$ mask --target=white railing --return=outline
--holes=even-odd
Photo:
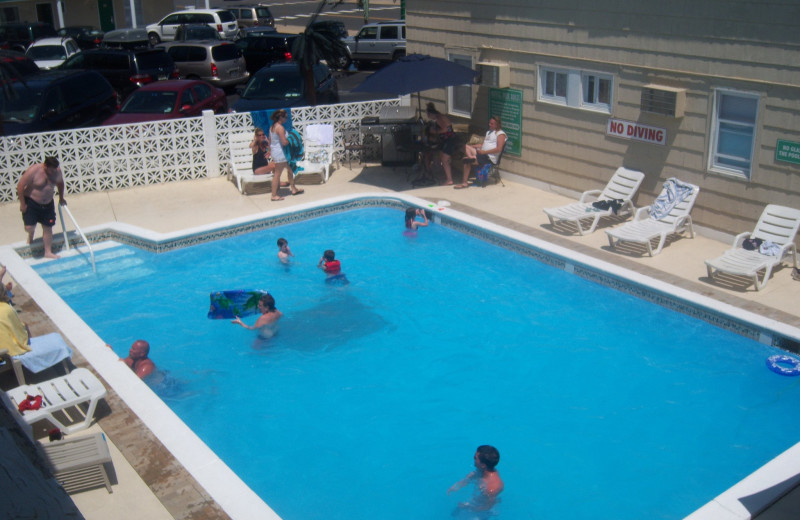
[[[69,240],[64,218],[64,210],[70,219],[79,235],[86,245],[90,254],[90,259],[93,271],[96,273],[96,265],[94,252],[91,244],[86,236],[79,226],[76,220],[67,206],[58,204],[59,216],[59,221],[60,219],[63,235],[63,239],[65,246],[65,250],[69,250],[70,248]]]
[[[31,165],[42,161],[47,156],[56,156],[61,163],[68,193],[87,193],[184,180],[213,177],[225,174],[229,153],[227,136],[231,131],[252,131],[253,121],[250,113],[235,113],[216,115],[210,113],[197,117],[173,120],[0,137],[0,203],[16,201],[16,185],[20,176]],[[324,123],[333,124],[335,137],[334,150],[339,160],[346,160],[342,131],[344,127],[356,124],[364,117],[377,115],[382,107],[400,104],[398,99],[295,108],[290,111],[293,125],[301,134],[306,124]]]

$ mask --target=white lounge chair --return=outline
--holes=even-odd
[[[253,153],[249,146],[253,138],[253,132],[236,132],[229,135],[230,161],[229,166],[231,175],[235,178],[237,187],[241,193],[246,194],[246,183],[256,183],[271,182],[273,175],[272,173],[257,175],[253,173],[252,165],[253,159]]]
[[[631,215],[636,209],[632,201],[644,178],[644,173],[622,167],[619,167],[616,171],[603,190],[591,190],[583,192],[579,202],[553,208],[547,208],[543,210],[547,215],[551,225],[555,226],[559,223],[569,222],[575,224],[580,235],[592,234],[601,218],[616,215]],[[603,209],[595,208],[591,203],[599,200],[623,200],[622,206],[615,214],[611,208]],[[591,220],[588,229],[584,228],[582,222]]]
[[[786,256],[791,255],[793,267],[797,267],[797,255],[794,240],[800,226],[800,210],[782,206],[770,204],[764,210],[753,232],[741,233],[734,238],[732,248],[724,252],[722,256],[712,260],[705,260],[709,279],[714,280],[714,271],[751,278],[757,291],[762,289],[766,284],[770,277],[773,268],[777,265],[781,264]],[[775,255],[763,254],[758,249],[750,250],[744,249],[742,245],[747,237],[771,242],[777,246],[774,251]],[[759,271],[764,271],[760,282],[758,276]]]
[[[72,355],[71,349],[64,341],[58,332],[30,338],[30,351],[17,356],[11,356],[7,349],[0,349],[0,372],[13,369],[19,385],[25,385],[23,367],[33,373],[38,373],[61,362],[65,372],[69,372],[67,361]]]
[[[639,208],[634,215],[634,220],[625,224],[620,227],[606,231],[610,246],[615,248],[615,242],[631,242],[645,245],[651,257],[661,252],[668,236],[672,234],[682,233],[688,230],[693,239],[694,233],[692,221],[690,214],[700,190],[698,186],[686,183],[681,183],[692,188],[690,193],[682,200],[673,206],[666,215],[658,219],[649,216],[653,206]],[[659,197],[664,196],[667,192],[667,181]],[[652,240],[657,240],[657,246],[653,248]]]
[[[298,168],[295,174],[296,178],[302,175],[315,174],[320,174],[322,184],[327,181],[329,177],[331,164],[333,163],[333,149],[334,145],[333,132],[333,126],[330,124],[312,124],[306,126],[303,131],[304,159],[297,163]]]
[[[74,433],[90,426],[99,400],[106,396],[106,389],[98,379],[88,370],[84,368],[77,368],[69,374],[36,384],[24,385],[10,390],[6,393],[17,407],[28,396],[42,396],[42,406],[37,410],[28,410],[23,412],[22,417],[29,425],[45,419],[49,421],[64,433]],[[67,418],[68,422],[59,419],[62,415]],[[86,410],[81,409],[80,405],[86,405]]]

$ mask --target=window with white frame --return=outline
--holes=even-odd
[[[539,82],[537,100],[544,102],[568,106],[583,109],[610,113],[613,99],[613,76],[591,71],[568,69],[546,66],[540,66],[538,77]]]
[[[472,84],[466,84],[447,88],[448,104],[448,112],[455,115],[470,117],[472,110]],[[450,53],[448,56],[448,60],[471,69],[473,68],[473,58],[469,55]]]
[[[716,89],[714,98],[711,149],[709,156],[709,170],[743,177],[749,179],[752,171],[752,159],[755,143],[756,126],[759,96],[756,94],[740,92],[724,89]]]

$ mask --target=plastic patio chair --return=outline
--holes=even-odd
[[[782,263],[787,256],[791,255],[793,268],[797,268],[797,254],[794,240],[800,226],[800,210],[782,206],[770,204],[764,210],[753,231],[741,233],[734,238],[732,247],[717,258],[705,261],[709,279],[713,280],[715,272],[720,272],[750,278],[757,291],[761,290],[767,283],[774,267]],[[766,253],[771,252],[775,254],[763,254],[758,247],[751,250],[742,247],[747,238],[758,239],[775,245],[766,249]],[[763,275],[760,281],[757,274],[762,270]]]
[[[623,167],[619,167],[615,172],[603,190],[591,190],[583,192],[579,202],[553,208],[547,208],[543,210],[547,215],[551,225],[555,226],[559,223],[569,222],[575,225],[580,235],[586,235],[594,232],[599,221],[603,217],[633,214],[636,209],[632,201],[644,178],[644,173]],[[622,200],[621,206],[615,212],[611,206],[604,209],[593,207],[593,202],[602,200],[611,201]],[[591,221],[586,229],[582,223],[591,219]]]

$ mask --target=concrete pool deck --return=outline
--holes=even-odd
[[[181,182],[109,192],[67,196],[70,209],[82,228],[112,222],[121,222],[158,232],[171,232],[328,198],[366,192],[402,192],[434,203],[445,200],[460,211],[587,255],[631,270],[788,325],[800,328],[800,311],[792,305],[800,293],[800,283],[792,280],[790,267],[778,268],[764,290],[726,288],[706,282],[704,259],[716,257],[729,247],[729,239],[723,242],[703,236],[673,240],[657,257],[642,256],[640,250],[610,251],[603,226],[590,236],[565,235],[551,229],[542,208],[574,202],[574,194],[561,194],[519,178],[504,179],[505,184],[462,190],[439,186],[412,189],[407,179],[411,172],[374,165],[349,170],[344,163],[333,173],[328,183],[303,185],[305,194],[272,203],[265,188],[252,187],[252,195],[242,196],[226,178]],[[98,427],[106,431],[112,444],[119,444],[114,460],[119,482],[111,496],[103,489],[73,495],[73,499],[87,519],[106,518],[112,509],[119,518],[141,518],[143,511],[148,518],[225,518],[224,514],[192,480],[171,464],[169,454],[158,452],[158,442],[137,448],[140,427],[135,416],[111,396],[109,406],[113,412],[100,418]],[[0,231],[0,244],[18,244],[24,237],[17,203],[0,205],[0,217],[5,224]],[[795,491],[757,517],[761,519],[797,518],[800,514],[800,493]],[[27,322],[36,311],[35,303],[25,301],[23,286],[19,302]],[[47,333],[47,317],[40,315],[39,331]],[[78,355],[74,364],[83,363]],[[651,201],[639,200],[641,206]]]

